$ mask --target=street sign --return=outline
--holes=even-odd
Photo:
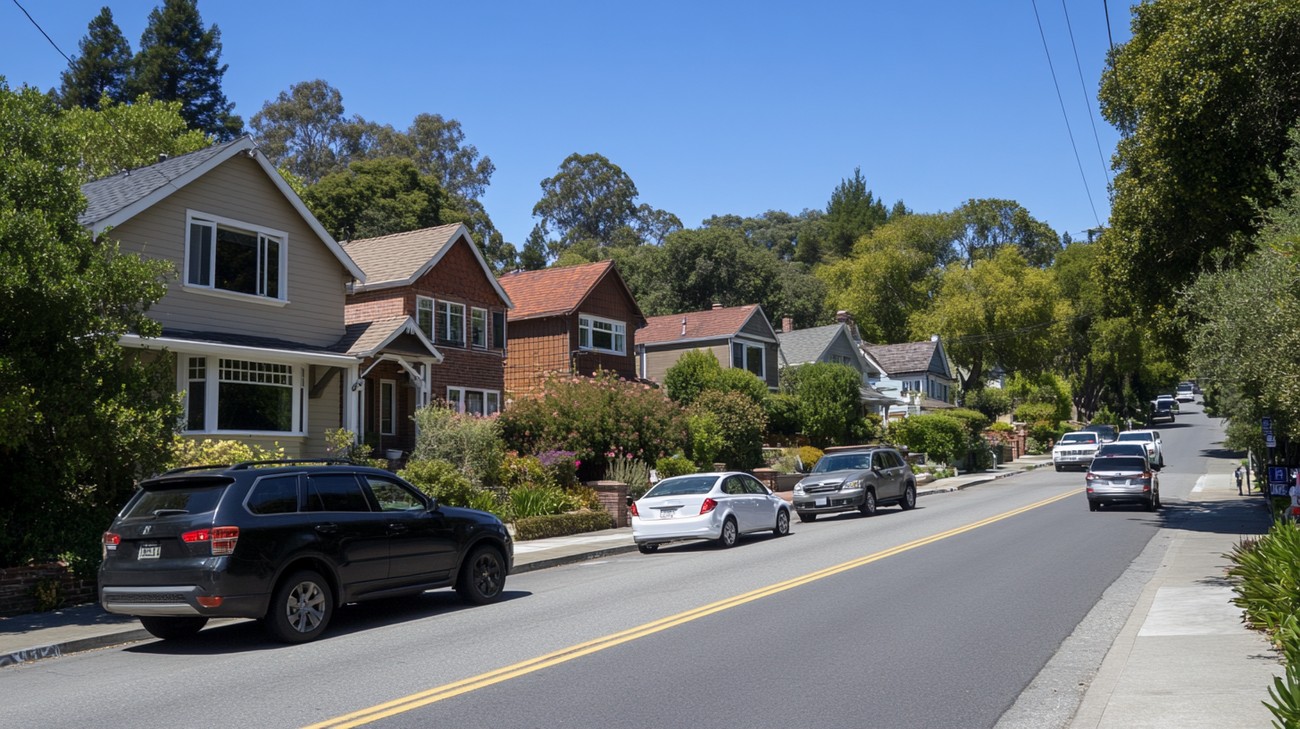
[[[1269,466],[1267,469],[1267,476],[1269,487],[1269,494],[1276,496],[1288,496],[1291,483],[1295,483],[1296,477],[1297,469],[1289,469],[1283,466]]]
[[[1261,420],[1261,425],[1266,447],[1271,448],[1276,448],[1276,440],[1274,435],[1271,417],[1263,417]]]

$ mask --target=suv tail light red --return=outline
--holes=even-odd
[[[703,502],[699,513],[702,514],[708,513],[715,509],[718,503],[712,498],[706,498]]]
[[[107,531],[102,534],[101,559],[106,559],[107,555],[110,550],[116,550],[122,540],[119,534]]]
[[[233,553],[239,534],[239,527],[215,527],[211,529],[200,529],[186,532],[181,535],[182,540],[187,543],[210,543],[211,553],[214,556],[228,555]]]

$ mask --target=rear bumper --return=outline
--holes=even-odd
[[[173,586],[125,587],[104,586],[100,590],[100,604],[106,612],[132,616],[186,616],[259,618],[266,614],[268,597],[264,595],[221,596],[221,606],[207,607],[200,604],[198,598],[211,596],[208,591],[194,585]]]
[[[634,542],[638,544],[655,543],[694,539],[717,539],[721,536],[722,516],[716,512],[689,517],[665,519],[648,519],[640,517],[632,517],[632,530]]]

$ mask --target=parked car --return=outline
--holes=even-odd
[[[1157,467],[1164,467],[1162,441],[1159,431],[1153,430],[1131,430],[1121,434],[1118,442],[1127,443],[1138,443],[1144,446],[1147,458]]]
[[[910,466],[896,449],[885,447],[872,447],[855,450],[827,453],[820,458],[810,473],[795,485],[793,493],[793,504],[800,521],[811,522],[822,514],[856,510],[865,515],[874,515],[880,505],[899,504],[904,511],[914,508],[916,500],[916,481]]]
[[[211,617],[261,618],[273,638],[290,643],[314,640],[326,629],[336,609],[346,603],[418,593],[450,585],[469,603],[484,604],[498,600],[513,564],[513,540],[498,517],[482,511],[442,505],[391,473],[342,461],[279,461],[178,469],[143,482],[103,536],[103,561],[99,571],[99,598],[106,612],[139,617],[146,630],[160,638],[179,638],[197,633]]]
[[[1159,421],[1166,420],[1169,422],[1174,422],[1177,410],[1177,404],[1172,398],[1164,399],[1159,398],[1152,402],[1147,420],[1149,424],[1153,424]]]
[[[659,482],[630,506],[633,539],[642,553],[653,553],[662,543],[685,540],[713,540],[722,548],[732,547],[742,534],[769,531],[778,536],[788,535],[790,527],[790,510],[788,504],[751,475],[739,471],[691,474],[669,478]]]
[[[1195,402],[1195,387],[1190,381],[1186,381],[1179,384],[1176,389],[1175,398],[1177,402]]]
[[[1149,512],[1160,508],[1159,483],[1156,471],[1144,456],[1109,456],[1094,459],[1085,477],[1086,491],[1090,511],[1097,511],[1104,505],[1135,503],[1144,505]]]
[[[1059,472],[1069,468],[1075,468],[1086,469],[1093,458],[1099,445],[1099,435],[1092,431],[1073,431],[1062,435],[1053,448],[1052,453],[1054,468]]]
[[[1117,440],[1118,432],[1115,426],[1107,424],[1092,424],[1079,429],[1080,432],[1094,432],[1098,434],[1099,441],[1104,444]]]

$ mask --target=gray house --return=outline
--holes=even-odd
[[[864,351],[885,369],[889,376],[874,382],[878,389],[896,387],[908,402],[906,408],[891,410],[891,416],[901,416],[912,413],[937,411],[955,407],[952,403],[958,389],[953,368],[939,338],[936,334],[928,341],[886,345],[864,344]]]
[[[887,377],[885,371],[861,349],[861,341],[852,318],[842,311],[838,317],[840,321],[835,324],[792,331],[790,318],[783,319],[782,330],[776,334],[779,342],[782,366],[792,368],[814,363],[833,363],[846,365],[858,371],[861,377],[861,399],[865,411],[887,417],[891,405],[903,405],[903,401],[885,394],[872,387],[870,383]]]

